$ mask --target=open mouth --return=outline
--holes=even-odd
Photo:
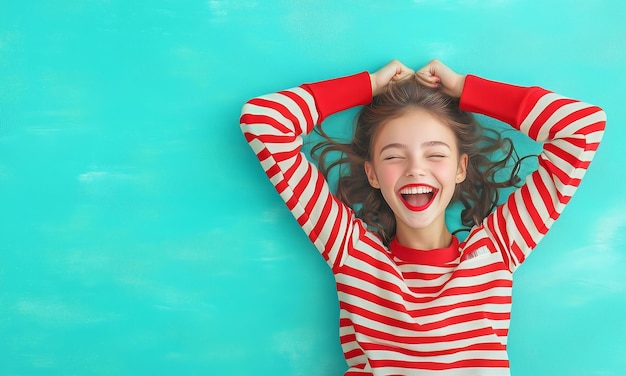
[[[399,194],[406,207],[413,211],[423,211],[431,205],[438,191],[436,188],[425,185],[409,185],[401,188]]]

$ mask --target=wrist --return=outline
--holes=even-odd
[[[369,75],[371,88],[372,92],[372,97],[378,94],[380,94],[376,91],[378,90],[376,82],[376,78],[375,73],[370,73]]]
[[[464,87],[465,85],[466,75],[458,75],[453,91],[453,96],[457,98],[460,98],[463,92]]]

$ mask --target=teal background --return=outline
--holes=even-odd
[[[459,0],[419,1],[225,1],[119,1],[4,1],[0,2],[0,375],[340,375],[346,368],[338,340],[338,310],[332,275],[276,195],[240,132],[238,122],[242,104],[251,97],[308,82],[379,68],[394,57],[416,68],[436,56],[456,70],[523,85],[537,85],[604,107],[609,118],[605,139],[579,191],[558,222],[516,276],[509,350],[513,375],[626,375],[626,258],[623,251],[626,229],[624,154],[625,128],[626,3],[622,1]],[[332,116],[327,126],[345,132],[354,112]],[[523,154],[537,151],[536,146],[524,140],[519,146]]]

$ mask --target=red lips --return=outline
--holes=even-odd
[[[409,210],[419,212],[427,209],[434,201],[434,199],[438,192],[438,189],[426,184],[409,184],[402,187],[398,192],[399,197],[403,203]]]

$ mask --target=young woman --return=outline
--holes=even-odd
[[[302,86],[250,100],[244,107],[240,121],[244,135],[291,212],[334,272],[340,305],[340,340],[349,368],[344,375],[509,375],[509,364],[506,349],[511,307],[512,274],[556,220],[578,186],[598,146],[604,130],[605,116],[600,108],[566,98],[537,87],[526,88],[458,74],[435,59],[415,73],[398,61],[393,61],[373,74],[364,73]],[[358,105],[366,105],[360,112],[351,144],[341,144],[331,140],[320,147],[343,152],[344,157],[336,163],[349,166],[340,178],[336,196],[332,194],[323,174],[301,153],[302,137],[333,113]],[[475,122],[470,111],[499,119],[544,144],[537,168],[505,202],[493,210],[498,198],[496,188],[516,183],[514,177],[499,184],[494,175],[513,153],[504,138],[492,137]],[[462,243],[445,225],[445,208],[456,199],[463,203],[462,223],[474,225]],[[490,162],[485,153],[504,145],[504,158]],[[327,172],[322,151],[321,170]]]

